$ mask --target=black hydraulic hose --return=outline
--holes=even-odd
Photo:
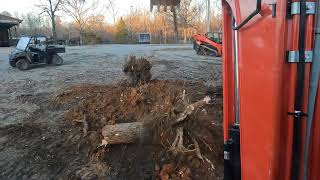
[[[304,90],[305,67],[305,43],[306,21],[306,0],[301,0],[300,3],[300,11],[299,34],[299,48],[298,46],[299,54],[299,60],[297,70],[297,82],[294,109],[295,107],[294,118],[293,138],[292,153],[292,164],[291,179],[294,180],[299,180],[300,164],[301,164],[300,160],[301,154],[301,138],[302,116],[303,118],[304,114],[302,111],[302,106]]]
[[[320,75],[320,11],[319,9],[320,5],[320,1],[316,1],[317,10],[315,32],[315,43],[313,51],[313,59],[311,71],[309,90],[308,105],[308,117],[306,133],[305,151],[304,156],[304,171],[303,180],[307,180],[308,176],[308,170],[309,150],[310,142],[312,126],[314,120],[315,120],[313,116],[314,115],[315,105],[317,94]],[[318,96],[320,95],[319,93]]]
[[[260,13],[261,9],[261,6],[262,0],[257,0],[256,9],[256,10],[249,15],[246,19],[241,22],[238,26],[232,27],[233,30],[238,30],[244,26],[246,24],[255,16]]]

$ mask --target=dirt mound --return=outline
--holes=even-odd
[[[201,83],[188,82],[182,81],[163,81],[153,80],[146,84],[135,87],[122,86],[118,84],[109,86],[85,85],[72,87],[66,90],[56,97],[55,101],[59,104],[70,105],[70,109],[65,115],[65,119],[70,122],[77,124],[77,127],[82,128],[86,145],[92,147],[88,153],[90,158],[98,156],[99,159],[105,162],[110,166],[114,166],[116,174],[115,178],[120,178],[124,176],[118,173],[124,168],[124,172],[127,177],[141,178],[145,176],[155,179],[189,179],[185,177],[201,179],[218,179],[222,177],[223,164],[222,159],[222,147],[223,143],[222,136],[221,119],[221,99],[216,97],[213,102],[219,106],[211,105],[207,105],[188,116],[187,119],[176,125],[183,127],[184,137],[183,145],[188,148],[185,152],[173,153],[172,149],[175,133],[175,127],[168,126],[168,122],[176,118],[178,114],[182,112],[186,105],[197,101],[207,95],[213,92],[206,87]],[[103,138],[101,134],[101,130],[104,126],[134,122],[143,122],[148,125],[153,133],[152,140],[147,143],[126,145],[117,145],[109,146],[108,152],[105,152],[105,148],[98,148]],[[206,160],[200,160],[194,150],[195,145],[193,137],[197,140],[202,156],[207,158]],[[166,172],[165,167],[168,163],[175,167],[173,171]],[[120,164],[115,164],[115,159],[123,157],[127,161]],[[129,169],[133,169],[131,174],[137,174],[137,171],[145,171],[139,176],[128,175]],[[144,157],[147,162],[139,163]],[[127,155],[122,154],[124,146]],[[208,159],[213,164],[208,163]],[[145,123],[149,121],[153,123]],[[136,154],[129,158],[132,154]]]
[[[134,56],[130,56],[127,61],[124,65],[123,68],[123,72],[127,75],[129,80],[131,84],[136,86],[140,84],[148,83],[151,79],[152,76],[150,71],[152,67],[150,62],[146,59],[142,57],[141,58],[137,58]]]

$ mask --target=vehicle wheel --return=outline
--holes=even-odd
[[[198,55],[206,55],[206,50],[202,47],[200,46],[197,52]]]
[[[58,66],[63,64],[63,60],[62,57],[61,57],[58,55],[53,55],[52,59],[52,63],[53,65]]]
[[[25,70],[29,69],[30,65],[27,59],[23,58],[25,59],[19,59],[16,64],[16,67],[20,70]]]
[[[15,67],[16,67],[16,62],[14,61],[9,61],[10,66]]]

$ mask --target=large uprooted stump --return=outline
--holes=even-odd
[[[148,83],[151,79],[151,71],[150,73],[151,67],[152,67],[150,62],[147,59],[143,58],[137,58],[134,56],[130,56],[128,60],[124,65],[123,68],[123,72],[127,75],[129,79],[131,84],[136,86],[140,84]]]
[[[221,158],[223,154],[223,141],[221,127],[221,122],[215,123],[217,119],[221,119],[222,113],[220,109],[214,110],[213,106],[207,103],[211,100],[207,95],[218,97],[200,82],[192,82],[177,80],[151,80],[151,64],[145,58],[137,59],[134,57],[130,57],[129,61],[125,64],[123,70],[130,80],[133,86],[128,86],[120,83],[112,85],[90,85],[90,84],[72,87],[66,90],[56,97],[55,101],[60,104],[65,104],[69,110],[65,115],[66,120],[72,122],[82,128],[83,134],[83,143],[90,145],[90,153],[92,157],[103,157],[104,153],[110,148],[118,148],[113,144],[129,144],[140,143],[150,145],[157,147],[155,158],[161,164],[163,158],[172,160],[172,157],[178,160],[181,154],[186,158],[179,168],[194,161],[189,159],[189,156],[205,163],[199,164],[195,162],[195,167],[198,174],[206,174],[208,169],[220,168],[219,164],[223,162]],[[134,145],[129,146],[125,145],[123,147],[134,147]],[[222,103],[220,98],[217,105]],[[215,104],[217,99],[212,99]],[[108,144],[108,148],[101,148],[107,146]],[[164,148],[158,148],[159,145]],[[176,175],[180,176],[180,172]]]
[[[162,122],[156,122],[157,118],[154,119],[151,119],[147,121],[134,122],[130,123],[122,123],[111,125],[107,125],[102,128],[102,134],[104,138],[102,141],[102,145],[135,143],[140,140],[144,138],[149,131],[152,131],[152,126],[146,124],[158,124]],[[208,104],[211,99],[208,96],[203,99],[199,101],[192,104],[186,106],[184,110],[176,116],[178,118],[171,120],[169,120],[168,124],[173,126],[180,123],[186,119],[188,115],[190,115],[195,111],[204,106]],[[183,142],[182,132],[183,128],[179,127],[177,131],[176,141]],[[174,141],[173,147],[182,148],[183,144],[177,144],[176,145]]]

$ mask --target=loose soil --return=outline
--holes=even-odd
[[[184,81],[153,80],[149,83],[136,87],[124,86],[119,84],[111,85],[99,85],[87,84],[71,87],[63,91],[52,99],[43,109],[61,111],[65,110],[64,120],[55,126],[50,126],[44,123],[35,124],[27,121],[23,124],[13,125],[0,129],[1,145],[2,150],[9,151],[13,148],[18,155],[23,148],[21,155],[23,161],[19,163],[10,162],[10,157],[0,162],[6,164],[6,168],[1,174],[1,178],[44,178],[42,172],[49,172],[51,178],[72,179],[76,178],[87,179],[106,178],[115,179],[222,179],[223,163],[222,157],[223,147],[221,120],[222,111],[221,102],[221,89],[208,88],[201,83]],[[208,95],[214,98],[213,104],[207,106],[194,114],[192,118],[201,123],[192,124],[196,121],[186,120],[187,125],[199,139],[201,153],[213,163],[215,170],[207,162],[199,160],[194,153],[181,153],[175,156],[169,151],[170,139],[161,142],[156,138],[151,141],[125,145],[112,145],[105,147],[99,147],[101,140],[101,129],[104,125],[111,124],[140,121],[146,118],[159,117],[154,115],[167,112],[174,106],[184,90],[187,98],[190,103],[194,102]],[[82,121],[85,117],[89,125],[88,134],[84,137]],[[37,101],[32,96],[22,96],[20,101]],[[33,166],[26,165],[33,164]]]
[[[0,179],[122,179],[180,179],[222,179],[222,127],[221,123],[222,115],[222,108],[221,85],[221,58],[214,59],[195,55],[191,46],[184,49],[180,46],[161,46],[101,45],[96,46],[68,47],[67,53],[62,55],[66,63],[62,66],[56,67],[38,66],[23,72],[9,66],[7,62],[8,49],[0,49],[0,151]],[[204,128],[210,138],[204,142],[199,140],[201,153],[213,162],[216,169],[212,170],[208,163],[198,160],[193,153],[174,155],[168,150],[169,143],[165,142],[162,144],[155,140],[126,145],[111,145],[104,148],[98,147],[101,139],[99,131],[100,127],[106,123],[113,123],[132,122],[147,118],[154,106],[137,106],[148,110],[137,109],[139,116],[132,116],[127,109],[115,104],[120,110],[115,110],[113,114],[108,114],[111,118],[107,119],[108,112],[93,113],[95,108],[90,108],[90,100],[95,100],[92,107],[110,110],[106,105],[97,104],[98,98],[109,98],[106,93],[118,95],[121,89],[124,95],[134,94],[135,88],[139,93],[142,87],[131,87],[124,83],[109,85],[122,78],[122,66],[124,58],[132,54],[152,57],[152,77],[162,81],[151,80],[150,92],[145,84],[143,92],[155,93],[158,98],[157,91],[151,89],[164,83],[163,92],[169,93],[164,88],[173,88],[181,97],[182,89],[186,90],[186,95],[190,103],[199,100],[207,94],[215,98],[212,104],[204,107],[205,111],[199,111],[195,116],[203,122],[208,122],[208,130]],[[90,126],[87,136],[84,136],[83,123],[74,121],[83,119],[85,114]],[[140,92],[131,102],[148,102],[148,100],[141,100]],[[107,102],[120,101],[119,99],[104,101]],[[156,104],[161,104],[161,102],[151,101]],[[215,86],[207,88],[208,84]],[[185,144],[191,144],[187,139]],[[86,111],[85,106],[91,111]],[[148,95],[148,99],[153,97]]]

